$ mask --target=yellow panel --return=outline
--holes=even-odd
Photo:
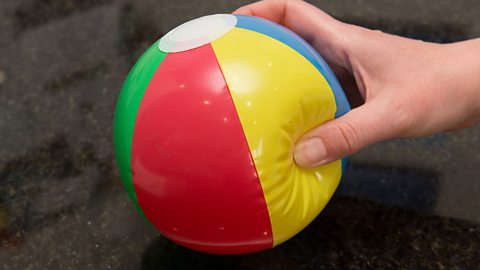
[[[292,149],[299,137],[312,128],[334,117],[336,107],[333,94],[327,82],[314,66],[300,54],[286,45],[268,36],[252,31],[239,28],[234,28],[223,36],[211,43],[215,52],[229,88],[254,160],[266,201],[272,226],[274,246],[282,243],[300,231],[314,219],[329,200],[338,185],[341,175],[341,162],[337,161],[328,165],[313,169],[307,169],[297,166],[293,159]]]

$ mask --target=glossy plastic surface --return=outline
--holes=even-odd
[[[335,119],[347,113],[351,108],[346,96],[341,86],[336,77],[326,62],[308,43],[295,33],[280,25],[262,18],[251,16],[240,15],[236,14],[237,22],[236,27],[242,28],[261,33],[282,42],[304,56],[308,60],[312,63],[325,78],[329,84],[334,94],[337,108],[335,115]],[[342,159],[342,170],[345,169],[347,162],[347,158]]]
[[[326,64],[307,43],[283,27],[259,18],[228,15],[217,15],[192,21],[174,30],[146,51],[129,74],[120,95],[115,116],[115,149],[121,177],[130,196],[141,213],[166,237],[184,246],[205,252],[229,254],[252,252],[272,247],[286,241],[310,223],[325,206],[339,183],[344,162],[339,161],[313,169],[300,168],[293,160],[292,150],[299,137],[312,128],[349,110],[345,97],[337,81]],[[195,27],[212,24],[212,29],[195,32]],[[236,27],[230,25],[231,18],[238,19]],[[226,29],[221,18],[227,18]],[[160,46],[163,39],[168,46]],[[190,37],[192,30],[197,34]],[[161,51],[160,47],[170,52]]]
[[[263,194],[244,134],[224,79],[211,45],[209,44],[184,52],[168,54],[154,75],[145,93],[138,112],[133,140],[132,157],[132,166],[134,186],[138,201],[146,216],[162,234],[176,242],[193,249],[216,253],[242,253],[255,251],[271,247],[272,241],[271,226]]]
[[[237,25],[237,16],[230,14],[217,14],[215,15],[204,16],[184,23],[169,32],[160,39],[159,45],[159,49],[165,52],[180,52],[196,48],[209,43],[214,40],[220,37]]]
[[[150,81],[158,67],[167,54],[158,50],[158,41],[143,54],[131,70],[126,79],[119,97],[117,103],[114,122],[114,142],[116,159],[122,182],[128,194],[134,203],[138,211],[143,215],[143,210],[139,207],[136,195],[134,191],[131,169],[131,155],[132,141],[137,113],[144,94]]]
[[[345,114],[350,110],[350,106],[344,92],[337,79],[323,58],[304,40],[295,33],[284,27],[273,22],[260,18],[251,16],[239,15],[235,15],[237,18],[237,23],[236,27],[242,28],[261,33],[282,42],[302,55],[315,66],[318,70],[325,78],[333,91],[337,108],[335,114],[335,118],[339,117]]]
[[[334,117],[336,109],[334,96],[327,82],[320,72],[302,55],[283,43],[260,33],[240,28],[234,28],[219,39],[215,40],[212,45],[229,88],[251,151],[264,193],[272,226],[274,245],[282,243],[297,233],[312,221],[323,208],[331,197],[339,182],[342,173],[340,160],[314,169],[307,169],[297,166],[293,159],[292,148],[299,137],[312,128]]]

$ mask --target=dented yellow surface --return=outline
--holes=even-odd
[[[247,140],[258,174],[266,201],[272,227],[274,246],[287,240],[308,225],[324,207],[338,186],[342,171],[340,161],[312,169],[306,169],[298,166],[294,161],[292,151],[295,143],[299,137],[312,128],[326,121],[334,118],[336,107],[333,93],[324,77],[311,63],[300,54],[286,45],[266,35],[240,28],[235,28],[211,43],[229,88]]]

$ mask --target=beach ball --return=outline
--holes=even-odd
[[[341,160],[320,167],[307,169],[296,165],[292,152],[295,144],[301,136],[314,127],[344,114],[349,110],[348,102],[337,80],[323,59],[300,37],[278,24],[256,17],[224,14],[203,17],[187,22],[172,30],[147,49],[130,71],[119,96],[116,108],[114,124],[114,139],[116,159],[123,184],[139,212],[165,237],[187,248],[210,253],[231,254],[246,253],[271,248],[284,242],[306,227],[319,213],[330,199],[340,181],[343,165]]]

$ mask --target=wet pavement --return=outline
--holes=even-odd
[[[135,60],[146,47],[179,23],[207,14],[229,12],[246,1],[152,1],[10,0],[1,0],[0,5],[0,269],[313,269],[480,269],[480,127],[413,140],[395,140],[374,145],[353,156],[337,193],[317,219],[299,235],[275,249],[254,254],[238,256],[218,256],[199,253],[182,248],[164,239],[136,213],[120,183],[113,158],[112,129],[114,106],[124,77]],[[379,0],[371,1],[316,1],[323,9],[342,20],[402,35],[437,42],[451,42],[480,36],[480,10],[476,1],[390,1],[388,5]]]

